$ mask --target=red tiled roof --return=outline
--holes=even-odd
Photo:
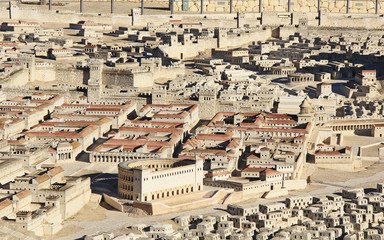
[[[28,190],[24,190],[20,192],[15,195],[18,199],[22,199],[27,197],[33,194],[32,193],[32,192]]]
[[[268,168],[266,169],[265,170],[261,172],[261,175],[271,176],[283,174],[281,172],[271,169]]]
[[[44,175],[41,175],[33,179],[37,182],[38,184],[39,182],[39,184],[49,180],[51,178],[46,174],[42,174]]]
[[[324,151],[320,150],[316,152],[316,155],[340,155],[342,154],[338,151]]]
[[[140,132],[161,132],[182,134],[183,132],[183,130],[178,128],[155,128],[137,127],[120,127],[119,130],[119,132],[127,131]]]
[[[48,173],[49,173],[53,176],[55,176],[60,173],[65,171],[64,170],[61,166],[57,166],[59,167],[56,167],[48,171]]]
[[[12,205],[12,201],[8,198],[0,202],[0,209],[3,209],[11,205]]]
[[[258,168],[252,167],[248,167],[244,169],[243,168],[242,172],[259,172],[259,173],[265,170],[265,168]]]
[[[231,139],[231,137],[225,134],[198,134],[197,137],[198,140],[204,140],[221,141],[227,141]]]
[[[264,113],[263,115],[267,118],[284,118],[291,119],[292,117],[288,115],[284,114],[272,114]]]

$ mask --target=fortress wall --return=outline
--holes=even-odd
[[[264,12],[260,13],[252,12],[246,12],[242,20],[242,24],[248,24],[251,26],[255,26],[259,24],[261,19],[262,25],[270,26],[291,25],[297,25],[300,19],[304,18],[308,20],[309,26],[324,26],[334,27],[336,26],[341,28],[345,27],[366,28],[381,28],[384,23],[384,18],[379,15],[374,14],[352,13],[352,6],[349,14],[344,14],[342,10],[332,11],[322,11],[320,16],[318,12]],[[95,14],[87,14],[81,15],[79,14],[59,12],[39,11],[21,8],[14,16],[18,16],[20,20],[38,21],[43,22],[48,18],[55,22],[66,23],[71,23],[83,20],[89,20],[104,24],[111,24],[117,26],[131,26],[132,20],[132,16],[114,15],[115,16],[107,15],[98,16]],[[194,14],[176,14],[172,17],[165,15],[145,15],[145,17],[139,16],[139,23],[137,27],[145,27],[149,22],[153,22],[157,25],[167,22],[172,19],[179,19],[186,22],[202,22],[207,27],[221,27],[232,28],[237,26],[236,13]],[[0,9],[1,16],[9,16],[8,10]],[[384,2],[380,4],[379,13],[384,13]],[[351,6],[357,2],[351,0]],[[369,12],[375,11],[371,9]]]
[[[4,87],[10,86],[14,87],[25,86],[29,81],[29,70],[27,69],[20,69],[12,74],[8,77],[1,81],[0,84]]]
[[[63,217],[64,218],[66,219],[71,217],[81,210],[83,206],[89,202],[91,195],[91,191],[92,190],[88,189],[80,194],[64,204],[66,205],[61,207],[64,208],[64,212]]]
[[[66,83],[74,85],[82,85],[84,82],[84,75],[82,70],[77,70],[73,68],[56,68],[55,78],[56,80],[57,81],[61,83]]]
[[[146,4],[147,3],[160,3],[163,7],[166,3],[167,6],[169,4],[170,0],[144,0]],[[136,3],[141,4],[141,0],[114,0],[119,2]],[[110,1],[108,0],[87,0],[88,3],[88,1],[93,2],[101,2]],[[62,2],[78,2],[78,0],[66,0]]]
[[[152,87],[154,82],[154,77],[152,72],[137,72],[139,73],[134,73],[133,78],[133,87]]]
[[[36,68],[35,73],[35,77],[34,81],[48,82],[49,81],[55,81],[56,77],[56,72],[54,68],[50,67],[51,68]]]
[[[132,87],[133,85],[133,75],[131,72],[127,71],[103,71],[103,84],[108,85],[115,85],[123,87]]]
[[[233,0],[233,11],[232,15],[227,8],[218,7],[208,12],[213,12],[216,14],[200,14],[198,8],[195,12],[190,6],[188,14],[177,7],[172,18],[168,15],[155,15],[135,16],[136,27],[144,27],[150,22],[159,25],[173,19],[177,19],[187,22],[201,22],[207,27],[225,27],[229,28],[236,27],[237,23],[236,16],[236,11],[245,11],[241,19],[241,25],[248,24],[251,26],[255,26],[261,23],[265,25],[277,26],[282,25],[297,25],[300,19],[308,19],[308,26],[327,26],[332,27],[337,26],[341,28],[345,27],[366,28],[381,28],[384,24],[383,17],[375,14],[376,0],[369,0],[365,1],[357,0],[350,0],[350,5],[349,14],[346,14],[346,0],[320,0],[320,15],[318,11],[317,0],[291,0],[291,12],[288,12],[288,0],[262,0],[262,13],[258,12],[258,0]],[[71,23],[83,20],[89,20],[104,24],[110,24],[116,26],[131,26],[132,22],[132,17],[128,15],[118,15],[104,14],[100,15],[87,13],[82,15],[76,12],[72,11],[65,12],[61,11],[36,10],[36,8],[28,6],[22,6],[19,8],[12,8],[12,18],[16,19],[43,22],[50,18],[53,22],[64,23]],[[0,8],[0,14],[5,21],[9,16],[8,8]],[[378,14],[384,14],[384,1],[379,1],[378,8]],[[229,0],[215,0],[215,4],[219,6],[222,1],[229,4]],[[202,0],[189,0],[191,6],[195,3],[199,5]],[[204,0],[204,5],[209,6],[211,0]],[[182,0],[175,0],[175,6],[179,6]],[[254,5],[257,7],[250,7]]]
[[[201,39],[196,43],[191,43],[183,45],[181,44],[169,46],[165,46],[165,45],[160,47],[163,52],[167,54],[167,56],[171,58],[182,59],[191,58],[195,57],[199,55],[199,52],[203,52],[217,47],[217,39],[211,38],[207,38],[209,39]]]
[[[318,12],[318,0],[290,0],[291,12]],[[350,6],[349,13],[375,13],[375,0],[351,0],[349,6]],[[332,13],[347,13],[347,0],[320,0],[320,10],[326,10]],[[288,0],[261,0],[261,10],[264,12],[288,12]],[[230,12],[230,0],[204,0],[203,12]],[[232,7],[233,12],[259,12],[259,0],[233,0]],[[201,12],[201,0],[189,0],[188,7],[188,11],[193,12]],[[183,4],[182,0],[175,0],[174,10],[182,12],[183,10]],[[382,9],[379,13],[384,12],[384,2],[380,2],[378,7]]]

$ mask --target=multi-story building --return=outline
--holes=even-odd
[[[203,190],[203,160],[199,159],[193,160],[167,159],[149,159],[147,160],[138,160],[125,162],[118,164],[118,192],[121,197],[132,200],[144,202],[148,202],[161,199],[169,198],[194,192]]]

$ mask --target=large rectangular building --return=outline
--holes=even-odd
[[[167,159],[139,160],[119,163],[118,168],[118,192],[121,197],[131,200],[146,202],[168,198],[202,190],[203,186],[203,160],[199,159],[195,160]]]

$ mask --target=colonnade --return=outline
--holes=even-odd
[[[156,154],[128,154],[130,155],[123,154],[119,154],[113,153],[115,154],[107,153],[91,153],[90,158],[90,162],[97,162],[114,163],[118,163],[128,161],[146,159],[153,159],[160,158],[160,156]]]
[[[151,201],[168,198],[194,192],[196,191],[200,191],[202,189],[200,185],[198,185],[196,189],[194,186],[184,186],[172,189],[168,189],[160,191],[156,191],[146,194],[143,195],[143,199],[142,201],[146,202]],[[136,195],[136,199],[134,199],[133,185],[125,184],[121,183],[119,186],[119,195],[124,198],[130,200],[139,200],[140,202],[140,197],[137,193]]]
[[[69,153],[61,153],[57,154],[58,161],[59,160],[71,159],[72,157],[71,153],[67,152]]]
[[[371,123],[365,123],[367,124],[362,124],[344,125],[336,125],[332,126],[332,130],[335,131],[350,131],[366,129],[371,129],[373,128],[373,124]]]

